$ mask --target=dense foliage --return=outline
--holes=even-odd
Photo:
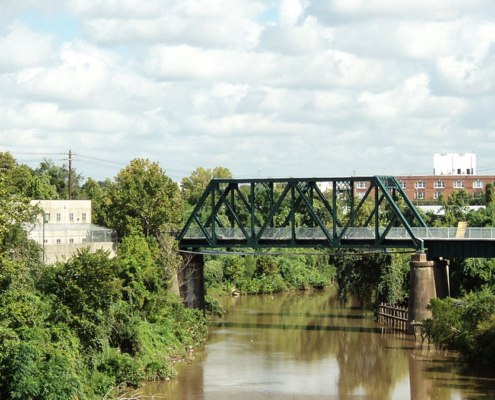
[[[305,255],[292,249],[287,255],[260,255],[256,256],[250,255],[243,256],[239,255],[227,256],[206,256],[205,261],[205,285],[208,293],[219,294],[236,292],[242,294],[272,293],[287,290],[306,290],[312,288],[322,288],[328,286],[335,279],[335,267],[329,263],[328,253],[321,252],[321,255]]]
[[[205,340],[207,332],[202,312],[185,309],[180,300],[169,292],[170,275],[177,270],[178,257],[173,250],[173,241],[161,237],[160,229],[175,221],[180,213],[178,190],[157,166],[144,160],[135,161],[119,175],[120,180],[105,187],[90,180],[78,193],[85,193],[98,200],[101,222],[118,223],[124,233],[115,258],[100,250],[90,254],[88,249],[81,250],[67,261],[48,266],[42,264],[42,247],[28,239],[26,230],[42,210],[29,204],[29,198],[58,198],[64,195],[66,176],[50,162],[45,162],[35,171],[18,164],[6,153],[0,155],[0,305],[0,397],[17,399],[99,399],[127,385],[139,385],[142,380],[162,379],[175,375],[170,360],[184,355],[187,346],[196,346]],[[121,195],[127,195],[129,217],[119,221],[112,212],[111,191],[112,185],[121,185]],[[160,190],[165,190],[164,204],[141,205],[146,198],[163,194]],[[132,202],[132,193],[137,191],[140,197]]]
[[[436,344],[440,346],[459,350],[467,359],[480,365],[495,366],[495,349],[493,344],[495,336],[495,259],[471,258],[473,259],[457,259],[451,260],[450,268],[451,298],[441,300],[437,299],[432,300],[429,306],[432,313],[432,318],[424,322],[423,329],[428,338]],[[469,227],[495,227],[495,215],[494,188],[492,183],[487,183],[485,190],[485,198],[486,208],[482,208],[476,211],[467,211],[468,198],[466,190],[455,191],[446,201],[444,197],[440,201],[445,211],[445,215],[433,221],[434,226],[455,226],[461,221],[466,221]]]

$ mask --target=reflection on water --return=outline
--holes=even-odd
[[[209,322],[210,336],[205,348],[197,350],[192,364],[178,365],[179,375],[175,380],[142,388],[141,393],[160,395],[167,399],[218,400],[235,398],[236,400],[291,399],[448,399],[495,398],[495,379],[493,375],[483,377],[463,369],[464,365],[455,356],[414,342],[414,337],[379,326],[371,313],[364,313],[357,307],[343,307],[338,300],[334,289],[318,292],[305,292],[220,299],[228,312],[225,318]]]

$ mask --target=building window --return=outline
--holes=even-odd
[[[74,213],[70,213],[69,215],[69,219],[72,223],[74,220]]]
[[[58,223],[59,222],[61,221],[61,213],[57,213],[56,219]]]
[[[407,182],[399,181],[399,185],[400,184],[402,189],[406,189],[406,183]]]
[[[87,218],[87,214],[86,213],[82,213],[82,221],[85,222],[86,222]]]
[[[415,192],[415,199],[422,200],[426,199],[425,198],[425,192]]]
[[[82,243],[84,243],[88,240],[86,238],[82,238]]]
[[[360,189],[366,189],[367,185],[367,182],[360,181],[358,182],[357,183],[357,188]]]
[[[61,239],[56,239],[56,243],[59,244],[61,244]]]
[[[484,193],[482,192],[474,192],[473,195],[473,199],[482,199],[484,197]]]
[[[484,183],[478,179],[478,180],[473,182],[473,188],[482,189],[483,189],[484,185]]]
[[[461,173],[461,169],[457,169],[457,174],[460,175]]]
[[[44,241],[44,244],[47,244],[48,242],[48,240],[46,238]]]
[[[358,192],[357,195],[357,197],[362,199],[364,197],[365,193],[363,192]]]
[[[454,187],[455,189],[459,189],[464,188],[464,182],[459,180],[454,182]]]
[[[426,184],[425,182],[420,180],[421,181],[415,182],[415,189],[424,189],[426,188]]]
[[[434,199],[438,199],[443,192],[434,192]]]
[[[70,244],[74,244],[74,238],[70,238],[69,241]]]
[[[439,180],[434,183],[434,188],[438,189],[441,188],[445,188],[445,182]]]
[[[47,223],[50,221],[50,213],[45,213],[44,216],[44,222]]]

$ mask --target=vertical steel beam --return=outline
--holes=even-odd
[[[296,183],[290,182],[291,188],[291,246],[295,246],[296,241],[295,222],[295,194],[294,185],[298,183]]]
[[[332,222],[333,228],[333,240],[334,245],[339,245],[340,243],[340,239],[338,243],[334,243],[337,238],[337,201],[336,197],[337,189],[337,183],[334,179],[333,183],[332,192],[332,201],[333,215]]]
[[[255,233],[255,182],[251,182],[250,186],[250,190],[251,214],[251,241],[254,245]]]
[[[234,185],[236,184],[229,184],[232,185],[231,192],[231,206],[232,210],[231,223],[231,228],[235,228],[235,223],[234,225],[236,209],[235,204],[235,200]]]
[[[216,225],[215,220],[216,222],[215,203],[215,190],[218,186],[218,182],[214,181],[212,186],[211,187],[211,205],[212,209],[211,219],[212,237],[212,241],[213,245],[217,244],[216,232],[215,231]]]
[[[273,215],[274,197],[273,199],[274,193],[274,184],[275,183],[271,182],[269,184],[269,198],[270,216],[271,216],[270,219],[269,224],[270,222],[270,228],[273,228],[274,225],[273,220]]]

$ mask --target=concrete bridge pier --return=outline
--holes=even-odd
[[[205,311],[205,297],[204,274],[204,259],[202,254],[183,253],[182,258],[182,264],[180,269],[178,272],[178,282],[180,297],[187,308],[192,309],[199,309]]]
[[[416,254],[412,255],[410,264],[411,268],[409,303],[408,308],[409,312],[408,317],[408,326],[407,330],[409,334],[414,334],[414,324],[426,319],[431,318],[431,312],[426,308],[432,298],[444,298],[450,296],[449,275],[449,264],[448,260],[427,260],[427,254],[422,254]]]

